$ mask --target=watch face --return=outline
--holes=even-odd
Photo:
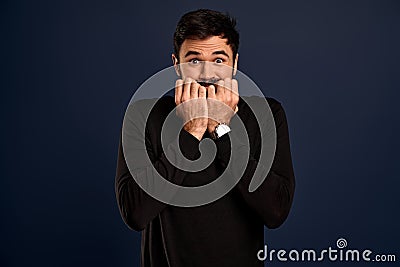
[[[222,124],[218,125],[215,129],[215,131],[217,138],[218,138],[227,133],[230,131],[230,127],[224,124]]]

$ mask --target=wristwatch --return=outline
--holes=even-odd
[[[219,138],[227,133],[229,133],[231,130],[229,126],[224,123],[219,123],[215,128],[213,132],[210,133],[211,137],[211,138],[215,140]]]

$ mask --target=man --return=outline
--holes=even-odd
[[[264,225],[270,228],[279,227],[287,217],[292,203],[295,184],[289,144],[289,138],[285,113],[280,103],[271,98],[267,98],[276,126],[276,148],[275,155],[271,168],[260,186],[252,193],[248,189],[256,166],[264,163],[259,161],[262,138],[256,118],[247,104],[238,94],[238,82],[232,77],[236,72],[238,60],[239,35],[235,28],[235,20],[219,12],[202,9],[185,14],[178,23],[174,36],[174,52],[172,58],[178,77],[173,98],[166,96],[160,98],[154,106],[146,123],[146,151],[152,163],[152,167],[167,180],[175,184],[188,187],[204,185],[214,181],[227,168],[231,154],[230,138],[235,137],[235,128],[231,127],[231,119],[237,115],[244,123],[249,136],[250,158],[244,173],[237,185],[225,195],[214,202],[195,207],[179,207],[167,204],[155,199],[144,191],[132,176],[125,159],[127,155],[120,143],[116,180],[116,195],[121,214],[126,224],[134,230],[142,231],[141,266],[171,267],[206,266],[230,267],[235,266],[264,266],[257,258],[257,252],[264,247]],[[179,134],[179,147],[186,158],[192,160],[199,158],[199,143],[205,139],[212,139],[217,149],[216,157],[208,167],[198,172],[190,172],[179,169],[168,160],[161,144],[161,129],[167,116],[176,107],[176,116],[183,121],[183,128]],[[140,174],[144,180],[152,178],[148,166],[141,165],[139,156],[135,176]],[[166,150],[175,151],[172,143]]]

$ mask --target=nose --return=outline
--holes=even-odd
[[[200,79],[204,80],[208,80],[213,78],[214,76],[214,72],[212,67],[212,63],[210,62],[204,61],[202,65],[202,67],[200,75]]]

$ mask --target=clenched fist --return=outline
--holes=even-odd
[[[207,93],[208,119],[209,117],[207,128],[208,132],[213,132],[216,126],[220,123],[230,124],[229,123],[235,112],[237,112],[237,105],[239,100],[238,89],[238,82],[234,79],[226,78],[223,80],[219,80],[215,85],[210,85],[207,89]]]
[[[207,128],[208,122],[208,110],[206,96],[206,88],[190,78],[186,78],[184,81],[180,79],[176,80],[175,92],[175,102],[177,106],[177,115],[183,119],[184,125],[184,130],[185,130],[194,136],[199,140],[202,138]]]

